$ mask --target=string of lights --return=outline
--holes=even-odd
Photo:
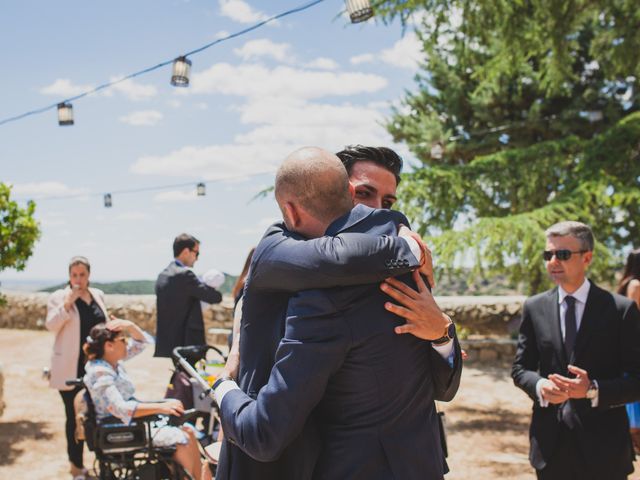
[[[314,0],[310,2],[270,17],[242,30],[217,39],[207,44],[192,50],[176,58],[161,62],[155,65],[127,75],[113,81],[108,82],[74,96],[58,102],[11,117],[0,120],[0,126],[13,122],[57,108],[58,112],[58,122],[60,126],[69,126],[74,124],[72,102],[106,89],[123,82],[146,74],[173,63],[173,70],[170,84],[177,87],[187,87],[189,83],[189,75],[192,62],[187,58],[221,43],[241,36],[251,32],[267,24],[290,15],[306,10],[326,0]],[[373,11],[369,0],[344,0],[352,23],[364,22],[373,16]]]
[[[65,200],[82,198],[103,197],[105,207],[112,207],[113,201],[113,195],[119,195],[134,194],[174,189],[195,186],[195,192],[197,196],[206,196],[206,185],[211,183],[248,178],[273,173],[274,169],[262,171],[207,180],[203,180],[196,182],[193,181],[180,183],[127,189],[113,190],[108,193],[88,192],[82,192],[64,195],[47,195],[32,197],[19,197],[14,200],[24,202],[26,201],[37,200],[38,202],[52,200]]]

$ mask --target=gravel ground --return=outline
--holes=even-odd
[[[50,389],[41,377],[42,366],[48,365],[53,336],[47,332],[0,329],[0,363],[4,364],[6,410],[0,420],[0,479],[17,479],[35,478],[42,480],[69,478],[65,450],[63,405],[58,392]],[[446,476],[447,480],[503,478],[513,480],[533,480],[535,476],[527,460],[528,441],[527,432],[531,402],[524,394],[513,386],[508,368],[486,367],[466,367],[459,393],[454,402],[439,405],[446,413],[451,473]],[[153,358],[151,348],[128,363],[127,369],[138,389],[137,395],[144,400],[161,398],[170,375],[171,360]],[[86,452],[85,465],[92,464],[92,455]]]

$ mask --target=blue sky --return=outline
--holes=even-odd
[[[255,245],[268,225],[280,216],[273,198],[251,201],[255,194],[273,182],[273,173],[286,154],[304,145],[318,145],[335,151],[351,143],[395,146],[381,124],[405,89],[412,89],[420,52],[414,34],[397,24],[385,25],[374,20],[352,26],[342,14],[343,0],[327,0],[317,6],[192,56],[192,86],[182,90],[169,85],[169,66],[74,102],[75,126],[58,127],[55,110],[0,126],[0,181],[13,184],[13,196],[22,202],[34,197],[43,234],[24,272],[3,271],[0,278],[5,285],[21,281],[64,279],[69,257],[82,254],[91,259],[93,280],[152,279],[170,261],[172,239],[182,231],[190,232],[201,240],[201,257],[195,268],[199,273],[213,267],[237,275],[250,248]],[[52,104],[100,84],[169,59],[306,2],[302,0],[255,1],[227,0],[117,0],[106,2],[25,0],[4,3],[0,17],[0,41],[4,47],[0,119]],[[100,193],[193,182],[193,186],[132,194],[113,194],[113,208],[103,208]],[[195,197],[195,184],[208,180],[206,197]],[[41,197],[79,195],[71,199],[46,199]],[[397,148],[408,159],[404,147]]]

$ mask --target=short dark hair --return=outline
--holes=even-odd
[[[350,145],[345,147],[342,151],[336,153],[344,165],[350,176],[354,164],[360,161],[369,161],[380,165],[395,175],[397,185],[401,180],[400,174],[403,164],[403,159],[393,150],[386,147],[374,147],[359,145]]]
[[[173,250],[174,258],[179,256],[182,251],[186,248],[191,250],[200,243],[198,239],[186,233],[182,233],[175,238],[173,244]]]
[[[594,247],[594,237],[591,228],[587,225],[581,222],[573,221],[565,221],[554,224],[545,231],[546,238],[555,237],[560,237],[571,236],[579,240],[581,245],[581,248],[586,251],[593,251]]]

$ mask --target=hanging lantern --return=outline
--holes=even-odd
[[[206,194],[206,188],[205,183],[198,183],[197,186],[197,196],[205,196]]]
[[[174,60],[172,70],[171,85],[179,87],[187,87],[189,84],[189,80],[190,70],[192,63],[190,60],[183,56],[179,57]]]
[[[62,102],[64,103],[59,103],[57,107],[58,111],[58,122],[60,126],[68,126],[74,124],[73,113],[73,108],[71,103],[66,103]]]
[[[437,142],[432,145],[430,152],[430,156],[434,159],[439,160],[443,158],[444,153],[444,149],[443,145],[439,142]]]
[[[374,13],[369,0],[345,0],[346,5],[348,13],[349,13],[350,19],[353,24],[363,22],[373,17]]]
[[[104,207],[108,208],[112,207],[112,197],[110,193],[108,193],[104,195]]]

